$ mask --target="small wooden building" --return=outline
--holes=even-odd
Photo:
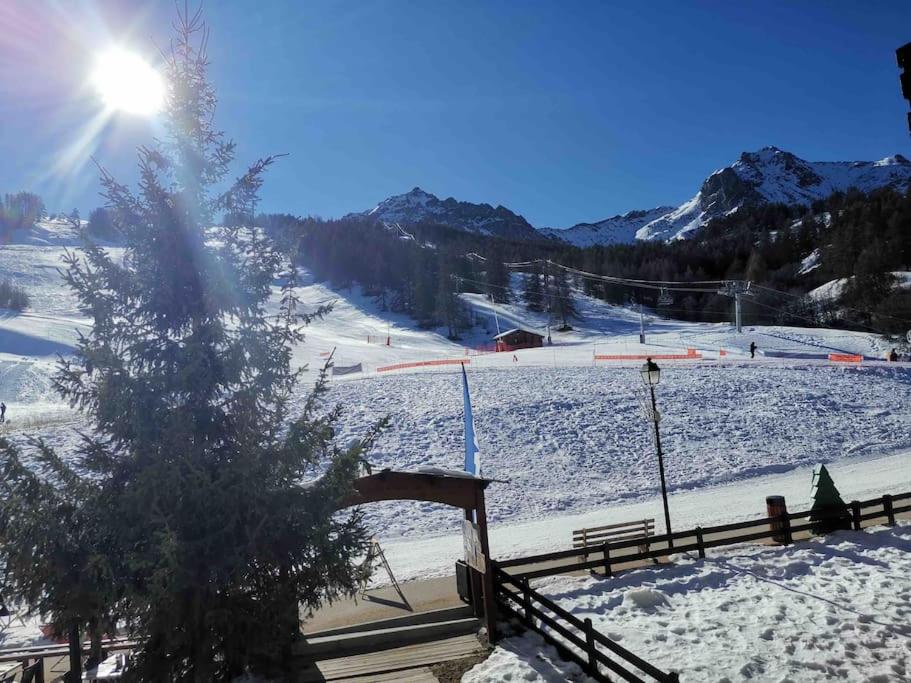
[[[519,349],[543,347],[544,336],[527,330],[519,329],[512,329],[499,334],[494,337],[497,352],[504,351],[511,351]]]

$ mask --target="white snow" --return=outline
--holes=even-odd
[[[906,681],[911,673],[911,525],[904,523],[895,528],[876,527],[859,532],[840,532],[787,547],[743,545],[712,550],[704,561],[688,555],[673,556],[673,565],[636,569],[609,580],[590,578],[551,577],[534,582],[532,586],[581,619],[591,618],[596,629],[663,670],[679,672],[683,681],[822,681],[826,680],[877,681]],[[484,673],[495,681],[499,664],[517,680],[548,681],[529,664],[523,667],[511,654],[527,657],[540,636],[529,635],[507,641],[496,649]]]
[[[657,391],[669,489],[675,493],[862,454],[887,454],[911,447],[911,415],[901,407],[911,402],[908,369],[872,368],[749,366],[744,362],[723,367],[666,365]],[[518,367],[469,370],[476,429],[484,457],[484,475],[508,483],[491,485],[487,506],[490,521],[497,526],[654,498],[657,488],[651,431],[640,410],[641,381],[637,367]],[[339,435],[346,440],[387,414],[392,424],[369,459],[379,468],[412,469],[422,466],[458,468],[463,453],[461,380],[457,374],[434,373],[337,384],[329,396],[347,407]],[[456,530],[460,519],[449,510],[428,504],[417,505],[422,514],[398,514],[407,504],[391,504],[367,508],[367,520],[388,539],[403,538]]]
[[[702,205],[702,193],[698,192],[694,197],[671,212],[647,224],[634,233],[637,240],[654,240],[658,239],[669,241],[681,238],[702,227],[708,219]]]
[[[602,245],[628,243],[634,241],[637,231],[643,226],[673,211],[675,207],[665,206],[655,208],[643,211],[633,211],[592,223],[580,223],[565,229],[550,229],[546,228],[538,230],[543,234],[565,241],[582,248],[597,245]]]
[[[687,490],[671,490],[669,499],[673,528],[678,530],[744,521],[766,516],[765,496],[782,494],[791,510],[809,509],[813,464],[797,467],[769,467],[769,473],[750,476],[723,484],[704,486]],[[638,500],[606,500],[585,510],[567,511],[561,514],[538,515],[521,521],[493,522],[490,532],[490,548],[495,558],[501,559],[568,549],[572,530],[649,518],[655,519],[660,533],[663,528],[663,510],[657,484],[650,493]],[[911,449],[888,456],[861,453],[829,461],[827,467],[844,498],[862,500],[880,496],[886,492],[894,493],[911,491]],[[385,553],[399,580],[453,574],[453,562],[462,555],[462,534],[453,531],[440,535],[407,535],[397,538],[380,533]],[[488,501],[495,501],[510,484],[492,483],[488,489]],[[454,527],[459,516],[451,510],[445,510],[440,524]],[[643,466],[651,468],[652,475],[657,481],[657,464],[654,455],[644,454]]]
[[[739,336],[728,324],[693,324],[646,316],[647,345],[638,344],[639,314],[579,294],[581,318],[570,332],[551,331],[554,346],[499,354],[474,352],[471,347],[490,343],[497,330],[518,327],[547,334],[547,315],[529,313],[519,304],[493,304],[480,294],[461,295],[478,322],[459,344],[434,331],[418,330],[408,317],[389,313],[357,288],[338,291],[306,279],[298,292],[306,308],[334,301],[334,312],[306,329],[306,342],[295,349],[294,364],[315,370],[334,351],[339,366],[362,364],[364,373],[333,379],[328,399],[346,406],[338,437],[346,443],[383,415],[393,419],[371,458],[378,467],[460,469],[463,457],[460,364],[378,373],[381,366],[430,360],[466,360],[486,476],[507,482],[490,484],[488,506],[498,555],[564,547],[565,529],[581,517],[657,515],[655,465],[650,433],[639,409],[641,360],[595,362],[594,354],[681,353],[691,347],[704,356],[702,361],[666,361],[658,396],[670,487],[675,500],[728,486],[749,486],[774,473],[798,472],[820,460],[837,464],[888,456],[911,449],[911,416],[902,407],[911,397],[908,365],[866,362],[859,368],[832,366],[824,359],[831,350],[881,358],[888,349],[880,338],[865,333],[785,327],[749,327]],[[9,407],[4,432],[16,438],[41,432],[52,444],[68,449],[83,423],[52,390],[55,353],[71,353],[77,331],[88,327],[57,272],[64,247],[75,243],[62,224],[43,224],[43,245],[19,244],[0,247],[0,278],[9,277],[32,293],[33,309],[0,317],[0,397]],[[369,523],[387,545],[395,569],[410,577],[449,571],[458,551],[458,515],[430,504],[390,503],[367,508]],[[718,513],[731,521],[756,510],[756,503],[738,504],[733,501]],[[757,342],[762,360],[749,361],[749,341]],[[551,524],[543,535],[535,524]]]
[[[0,618],[0,649],[7,649],[19,647],[53,645],[53,641],[44,637],[41,632],[40,627],[44,622],[37,616],[23,616],[16,613],[15,606],[9,605],[10,612],[15,612],[11,616]]]
[[[534,633],[530,633],[520,636],[509,637],[501,641],[488,658],[474,667],[462,676],[462,683],[522,682],[563,683],[570,681],[580,683],[592,681],[575,663],[563,660],[552,646],[548,645],[541,636]]]
[[[820,266],[820,258],[821,254],[818,248],[812,251],[808,256],[802,259],[800,267],[798,271],[798,275],[804,275],[814,270]]]
[[[841,278],[829,281],[807,293],[808,298],[817,301],[834,301],[840,298],[844,291],[845,286],[851,278]],[[911,288],[911,272],[907,271],[892,271],[891,273],[895,282],[895,287],[902,289]],[[808,272],[815,267],[815,265],[804,272]]]

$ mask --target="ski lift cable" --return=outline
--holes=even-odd
[[[593,281],[604,282],[648,289],[672,289],[676,291],[709,292],[716,291],[717,287],[724,284],[725,280],[685,281],[644,280],[606,275],[601,275],[568,266],[548,260],[538,259],[533,261],[505,263],[506,268],[517,269],[546,264],[554,266],[588,280]],[[685,285],[709,285],[712,287],[693,287]]]
[[[702,284],[721,285],[727,281],[721,280],[687,281],[672,281],[650,280],[627,278],[622,279],[633,282],[672,286],[677,285],[689,285]],[[581,275],[597,277],[615,277],[613,276],[603,276],[560,264],[547,259],[547,263],[571,272]]]
[[[547,259],[537,259],[532,261],[505,263],[506,268],[517,269],[546,264],[560,268],[590,281],[621,285],[645,289],[665,289],[669,292],[699,292],[706,293],[717,292],[720,287],[739,280],[670,281],[652,280],[645,280],[597,274],[563,265]],[[753,282],[749,286],[771,293],[789,297],[796,300],[804,299],[806,295],[793,294]],[[818,324],[817,320],[758,303],[754,301],[755,304]],[[911,323],[911,320],[885,314],[877,314],[881,317],[904,323]],[[842,306],[841,309],[864,315],[868,313],[858,309]],[[859,323],[854,324],[874,332],[881,333],[873,328]],[[680,286],[683,285],[712,285],[711,289],[707,287]]]
[[[778,312],[785,315],[801,319],[813,323],[814,326],[819,326],[819,321],[813,318],[796,313],[783,309],[765,304],[760,303],[754,300],[750,304]],[[877,329],[856,321],[848,321],[853,324],[875,334],[883,334],[882,330]]]
[[[691,284],[682,282],[665,283],[661,281],[648,281],[604,275],[598,275],[565,266],[554,264],[566,271],[584,279],[591,281],[622,285],[644,289],[651,289],[655,290],[666,289],[673,291],[686,292],[704,292],[708,293],[717,291],[717,285],[712,287],[682,287],[678,285]]]
[[[807,295],[797,295],[754,283],[753,286],[763,290],[796,299],[803,299],[807,297]],[[886,314],[876,314],[877,316],[905,323],[911,323],[911,319],[909,319],[893,316]],[[839,306],[840,309],[845,310],[864,315],[870,313],[858,309],[846,306]]]
[[[465,278],[461,276],[453,275],[452,277],[462,282],[474,284],[480,287],[503,289],[501,290],[513,291],[512,287],[500,285],[496,285],[482,281],[474,280],[469,278]],[[574,296],[562,296],[551,293],[546,295],[547,297],[554,299],[573,300]],[[543,293],[542,297],[546,296]]]

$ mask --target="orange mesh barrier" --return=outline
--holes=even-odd
[[[442,359],[440,360],[423,361],[415,362],[403,363],[387,366],[377,368],[376,372],[384,372],[410,368],[447,365],[456,365],[469,364],[471,359]]]
[[[850,354],[830,353],[828,356],[828,360],[834,362],[857,363],[861,363],[863,359],[863,355]]]
[[[633,355],[623,354],[595,354],[595,360],[645,360],[650,358],[654,360],[690,360],[701,359],[703,355],[693,352],[694,353],[678,354],[637,354]]]

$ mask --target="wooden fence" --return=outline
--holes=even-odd
[[[650,537],[648,551],[637,551],[642,539],[605,543],[599,548],[591,545],[586,549],[589,555],[601,553],[599,558],[584,561],[581,550],[576,548],[501,561],[497,564],[503,569],[550,563],[558,563],[540,569],[517,572],[516,577],[530,579],[588,569],[603,569],[606,575],[611,575],[613,565],[663,557],[670,553],[698,551],[700,557],[705,557],[705,549],[751,541],[780,538],[785,545],[791,543],[795,534],[810,532],[819,522],[809,520],[811,511],[807,510],[774,517],[765,517],[748,521],[709,527],[697,527],[690,530]],[[884,519],[891,525],[895,523],[895,515],[911,511],[911,492],[863,501],[853,501],[848,505],[852,525],[859,530],[861,522],[876,519]],[[830,510],[830,516],[843,514],[842,509]],[[871,512],[862,512],[871,508],[880,508]],[[620,552],[634,548],[637,552]],[[907,504],[895,506],[903,501]]]
[[[67,658],[70,654],[69,644],[55,645],[29,646],[0,650],[0,663],[18,663],[21,667],[21,671],[15,674],[10,680],[14,680],[15,676],[24,675],[26,670],[32,671],[33,678],[27,678],[35,683],[45,683],[45,673],[44,666],[45,660],[61,660]],[[135,649],[139,645],[138,641],[131,640],[127,638],[110,638],[102,641],[102,653],[106,654],[111,652]],[[82,644],[82,656],[91,654],[91,644],[87,641]],[[0,673],[0,681],[5,681],[4,675]]]
[[[863,501],[851,501],[847,512],[840,507],[814,512],[812,520],[810,510],[742,522],[695,529],[650,537],[648,551],[638,550],[643,539],[635,539],[542,554],[493,562],[495,589],[498,609],[536,631],[559,650],[562,656],[579,664],[596,681],[609,681],[608,674],[601,671],[602,666],[626,681],[678,681],[678,674],[664,672],[593,629],[590,619],[581,620],[529,586],[531,579],[589,569],[600,569],[609,577],[617,564],[637,562],[681,552],[698,552],[699,558],[705,558],[707,549],[751,541],[773,539],[784,544],[791,544],[797,535],[808,534],[820,524],[847,524],[859,531],[864,521],[885,520],[890,526],[895,524],[896,515],[911,512],[911,492]],[[515,569],[542,564],[551,566],[523,571]],[[600,558],[590,560],[582,553],[601,554]]]
[[[627,681],[637,682],[647,680],[640,677],[640,672],[657,681],[669,683],[679,681],[678,674],[664,672],[613,641],[593,628],[591,619],[581,620],[548,598],[530,588],[527,579],[516,579],[498,566],[493,566],[496,603],[501,613],[518,620],[539,634],[556,648],[565,659],[576,662],[596,681],[610,682],[610,676],[602,671],[602,666]]]

